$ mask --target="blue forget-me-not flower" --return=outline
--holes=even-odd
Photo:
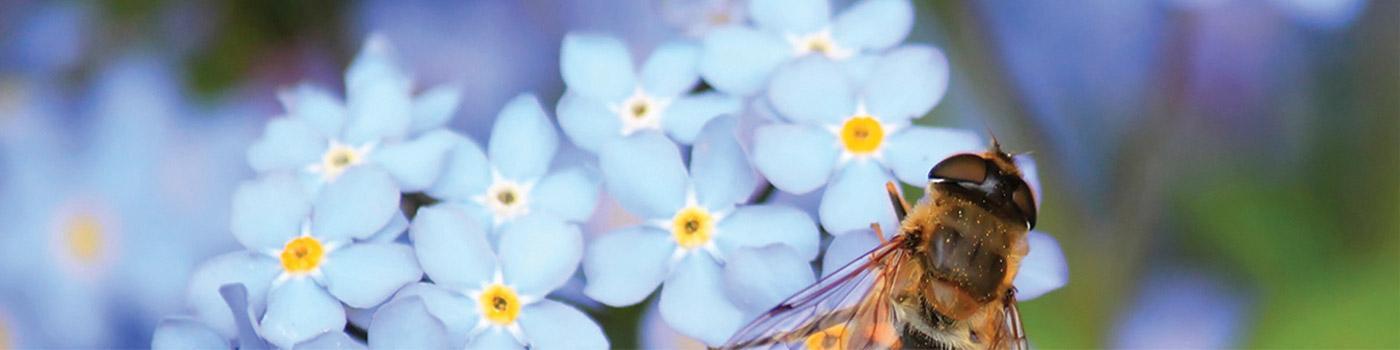
[[[736,138],[734,117],[721,117],[707,124],[693,148],[688,172],[677,146],[658,132],[643,132],[609,142],[601,151],[600,162],[607,189],[627,211],[644,219],[646,223],[606,233],[592,242],[583,264],[588,283],[583,292],[606,305],[619,306],[639,303],[661,284],[660,308],[662,316],[674,329],[712,345],[718,345],[758,312],[772,306],[791,293],[814,282],[809,262],[817,256],[819,233],[806,213],[791,207],[772,205],[742,205],[758,183]]]
[[[902,42],[913,26],[914,9],[908,0],[864,0],[856,3],[832,19],[829,0],[751,0],[747,11],[755,27],[731,26],[714,30],[705,37],[699,63],[700,75],[716,89],[735,95],[751,96],[763,89],[774,70],[786,63],[800,57],[822,57],[835,61],[868,63],[864,54],[877,54]]]
[[[441,128],[455,111],[459,97],[454,87],[438,87],[413,97],[411,79],[393,63],[390,44],[381,37],[371,36],[347,71],[345,78],[347,98],[344,104],[328,91],[311,85],[303,85],[284,91],[280,96],[288,115],[269,122],[264,135],[248,149],[248,162],[259,174],[275,171],[293,171],[301,173],[308,187],[314,190],[336,179],[350,168],[365,166],[384,169],[393,177],[392,187],[405,193],[424,190],[438,178],[451,134]]]
[[[877,58],[874,68],[864,80],[857,79],[845,73],[840,65],[824,58],[807,57],[781,68],[774,75],[768,93],[770,105],[789,122],[761,126],[754,131],[753,164],[777,189],[801,195],[826,185],[819,209],[819,219],[825,229],[834,234],[865,228],[875,221],[884,227],[896,227],[893,211],[882,185],[893,177],[905,183],[923,185],[930,168],[939,161],[957,152],[978,150],[984,146],[975,134],[958,130],[912,125],[912,119],[925,115],[941,98],[947,85],[948,67],[944,55],[933,47],[913,45],[895,49]]]
[[[597,201],[598,179],[587,168],[575,167],[549,172],[550,165],[559,146],[559,138],[552,123],[535,96],[526,93],[513,99],[501,110],[493,128],[487,151],[483,152],[472,140],[459,137],[455,138],[441,179],[425,192],[434,197],[459,206],[474,217],[474,221],[494,228],[532,214],[551,215],[567,222],[584,222],[592,213]]]
[[[180,289],[200,254],[195,249],[205,238],[184,230],[209,226],[174,224],[168,213],[181,212],[172,198],[151,195],[169,184],[162,170],[173,165],[168,158],[179,152],[172,128],[186,111],[176,76],[159,56],[123,55],[93,74],[87,99],[73,100],[62,98],[59,83],[42,78],[0,77],[0,275],[18,289],[12,313],[40,315],[23,325],[0,325],[23,339],[17,346],[40,347],[137,347],[149,339],[144,336],[125,337],[113,327],[122,323],[136,329],[152,329],[162,314],[178,309]],[[87,127],[68,129],[63,124],[76,119],[89,123]]]
[[[380,168],[356,167],[347,170],[313,196],[292,173],[276,172],[240,186],[234,197],[231,229],[235,236],[249,250],[221,255],[203,264],[192,279],[188,297],[196,315],[228,339],[236,333],[232,312],[217,291],[221,286],[234,283],[242,284],[248,289],[249,310],[231,310],[257,315],[259,335],[278,347],[289,347],[333,331],[338,333],[346,324],[345,307],[368,308],[380,304],[404,285],[419,280],[422,275],[410,247],[401,244],[380,242],[369,238],[387,236],[380,231],[402,230],[402,226],[391,224],[398,213],[398,192],[393,190],[391,176]]]
[[[685,144],[691,143],[706,122],[719,115],[736,111],[740,108],[740,99],[714,91],[695,94],[688,94],[700,81],[696,66],[699,49],[695,44],[684,42],[668,42],[657,47],[639,70],[635,70],[627,46],[617,38],[602,35],[573,33],[565,36],[561,50],[561,73],[568,90],[557,105],[560,126],[579,148],[596,153],[608,141],[646,130],[662,130],[673,139]]]
[[[533,214],[501,226],[498,248],[494,249],[482,225],[458,206],[442,203],[419,210],[410,231],[419,262],[433,283],[419,283],[406,288],[376,313],[369,329],[370,346],[390,348],[415,348],[524,349],[606,349],[609,345],[600,327],[583,313],[571,306],[545,298],[548,294],[563,285],[576,270],[583,253],[583,236],[577,225],[565,222],[554,216]]]

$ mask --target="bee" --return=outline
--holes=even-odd
[[[1028,349],[1026,335],[1022,328],[1012,283],[1028,250],[1027,235],[1036,222],[1037,204],[1034,193],[1013,160],[993,139],[990,151],[979,154],[966,153],[948,157],[931,168],[925,196],[911,209],[890,182],[885,185],[900,225],[896,233],[886,239],[878,224],[871,224],[882,244],[756,318],[729,339],[722,349],[775,348],[808,349]]]

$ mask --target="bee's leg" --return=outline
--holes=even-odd
[[[885,186],[895,212],[898,221],[902,222],[906,216],[909,209],[909,205],[898,192],[894,182],[887,182]]]
[[[871,223],[871,228],[876,235],[881,245],[887,243],[887,239],[886,239],[880,226],[878,222],[874,222],[876,223]]]

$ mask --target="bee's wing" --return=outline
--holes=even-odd
[[[825,332],[845,343],[845,349],[858,349],[896,346],[898,338],[894,330],[895,315],[888,298],[892,273],[906,257],[900,246],[903,236],[897,236],[784,301],[743,328],[728,340],[722,349],[769,349],[802,348],[812,335]]]
[[[1008,294],[1004,299],[1002,314],[1003,321],[998,330],[1000,348],[1018,350],[1027,350],[1029,347],[1026,335],[1022,326],[1018,308],[1013,289],[1013,292]]]

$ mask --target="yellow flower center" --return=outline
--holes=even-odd
[[[285,271],[292,273],[304,273],[312,271],[319,267],[324,255],[324,247],[317,239],[308,236],[304,236],[294,239],[287,243],[281,253],[281,261]]]
[[[844,350],[848,342],[848,335],[844,325],[838,324],[808,336],[804,343],[807,350]]]
[[[363,159],[363,155],[356,149],[347,145],[335,143],[323,154],[321,169],[326,179],[333,179],[340,174],[349,168],[360,163]]]
[[[628,111],[633,119],[641,119],[645,118],[650,110],[650,104],[647,100],[637,99],[639,100],[634,100],[629,103]]]
[[[511,288],[501,284],[492,284],[485,289],[481,294],[478,301],[482,314],[486,320],[498,325],[510,325],[515,321],[519,314],[522,305],[516,292]]]
[[[883,128],[877,120],[870,116],[866,115],[860,115],[848,119],[842,126],[840,132],[840,137],[843,144],[847,151],[856,154],[868,154],[878,150],[882,143],[884,136],[884,132]]]
[[[103,228],[99,218],[94,215],[84,213],[73,216],[66,222],[64,230],[65,234],[65,241],[68,253],[78,261],[84,264],[94,264],[101,258],[103,245]]]
[[[688,207],[677,212],[672,221],[672,229],[673,237],[680,246],[687,249],[691,249],[703,246],[709,242],[713,232],[714,220],[712,215],[703,208],[695,207]]]

